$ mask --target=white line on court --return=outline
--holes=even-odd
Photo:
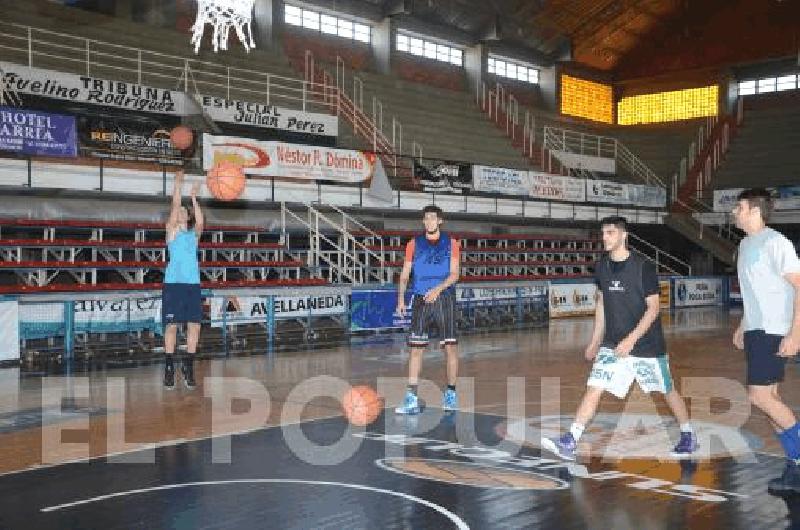
[[[191,438],[180,438],[152,443],[145,443],[140,447],[118,452],[110,453],[75,459],[49,464],[40,464],[30,467],[22,469],[0,473],[0,477],[18,474],[72,464],[89,462],[95,460],[105,458],[109,458],[158,448],[175,446],[195,442],[209,440],[229,436],[235,436],[289,426],[300,425],[316,421],[336,418],[341,416],[341,414],[336,414],[303,421],[286,423],[278,425],[261,426],[234,432]]]
[[[234,480],[195,482],[179,484],[172,484],[119,492],[95,497],[78,501],[43,508],[39,511],[47,513],[110,499],[145,493],[189,487],[194,487],[237,484],[296,484],[330,486],[335,486],[384,494],[402,498],[428,507],[445,516],[460,530],[469,530],[469,526],[455,514],[441,506],[430,501],[408,494],[364,485],[335,482],[292,479],[240,479]]]

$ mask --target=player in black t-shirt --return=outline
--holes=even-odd
[[[595,320],[592,338],[585,351],[586,360],[594,362],[587,384],[588,388],[581,402],[571,429],[559,438],[542,438],[542,447],[568,460],[574,460],[578,441],[585,428],[594,416],[604,391],[608,391],[622,400],[635,380],[643,391],[662,393],[680,425],[681,436],[671,455],[677,458],[685,458],[696,452],[698,446],[683,399],[673,386],[660,316],[659,284],[654,265],[627,248],[627,221],[621,217],[609,217],[601,221],[603,243],[607,254],[596,264],[595,279],[597,286]]]

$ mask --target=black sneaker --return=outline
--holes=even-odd
[[[175,387],[175,371],[174,367],[165,366],[164,377],[164,387],[168,390],[173,390]]]
[[[196,388],[196,384],[194,374],[194,363],[192,359],[188,361],[184,361],[181,366],[181,371],[183,376],[183,380],[185,385],[187,389],[192,389]]]
[[[796,461],[788,460],[781,477],[770,480],[768,484],[768,492],[774,494],[781,494],[800,493],[800,466]]]

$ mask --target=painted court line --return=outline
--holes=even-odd
[[[399,497],[430,508],[446,517],[460,530],[469,530],[469,526],[455,514],[441,506],[430,501],[408,494],[364,485],[335,482],[289,479],[239,479],[235,480],[197,482],[165,485],[114,493],[43,508],[39,511],[46,513],[58,511],[105,500],[152,492],[191,487],[197,487],[239,484],[297,484],[327,486],[336,486],[350,489],[374,492]]]

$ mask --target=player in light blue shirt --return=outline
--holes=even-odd
[[[174,355],[177,339],[177,325],[186,323],[187,329],[187,354],[182,363],[181,370],[186,387],[191,389],[196,386],[194,375],[194,358],[198,344],[202,315],[201,289],[198,256],[198,243],[204,227],[204,217],[196,197],[200,184],[196,182],[191,191],[192,210],[181,205],[184,174],[182,170],[177,170],[175,178],[170,215],[166,225],[166,239],[169,257],[164,280],[162,295],[162,321],[164,325],[165,359],[164,385],[168,389],[174,388],[175,381]]]

